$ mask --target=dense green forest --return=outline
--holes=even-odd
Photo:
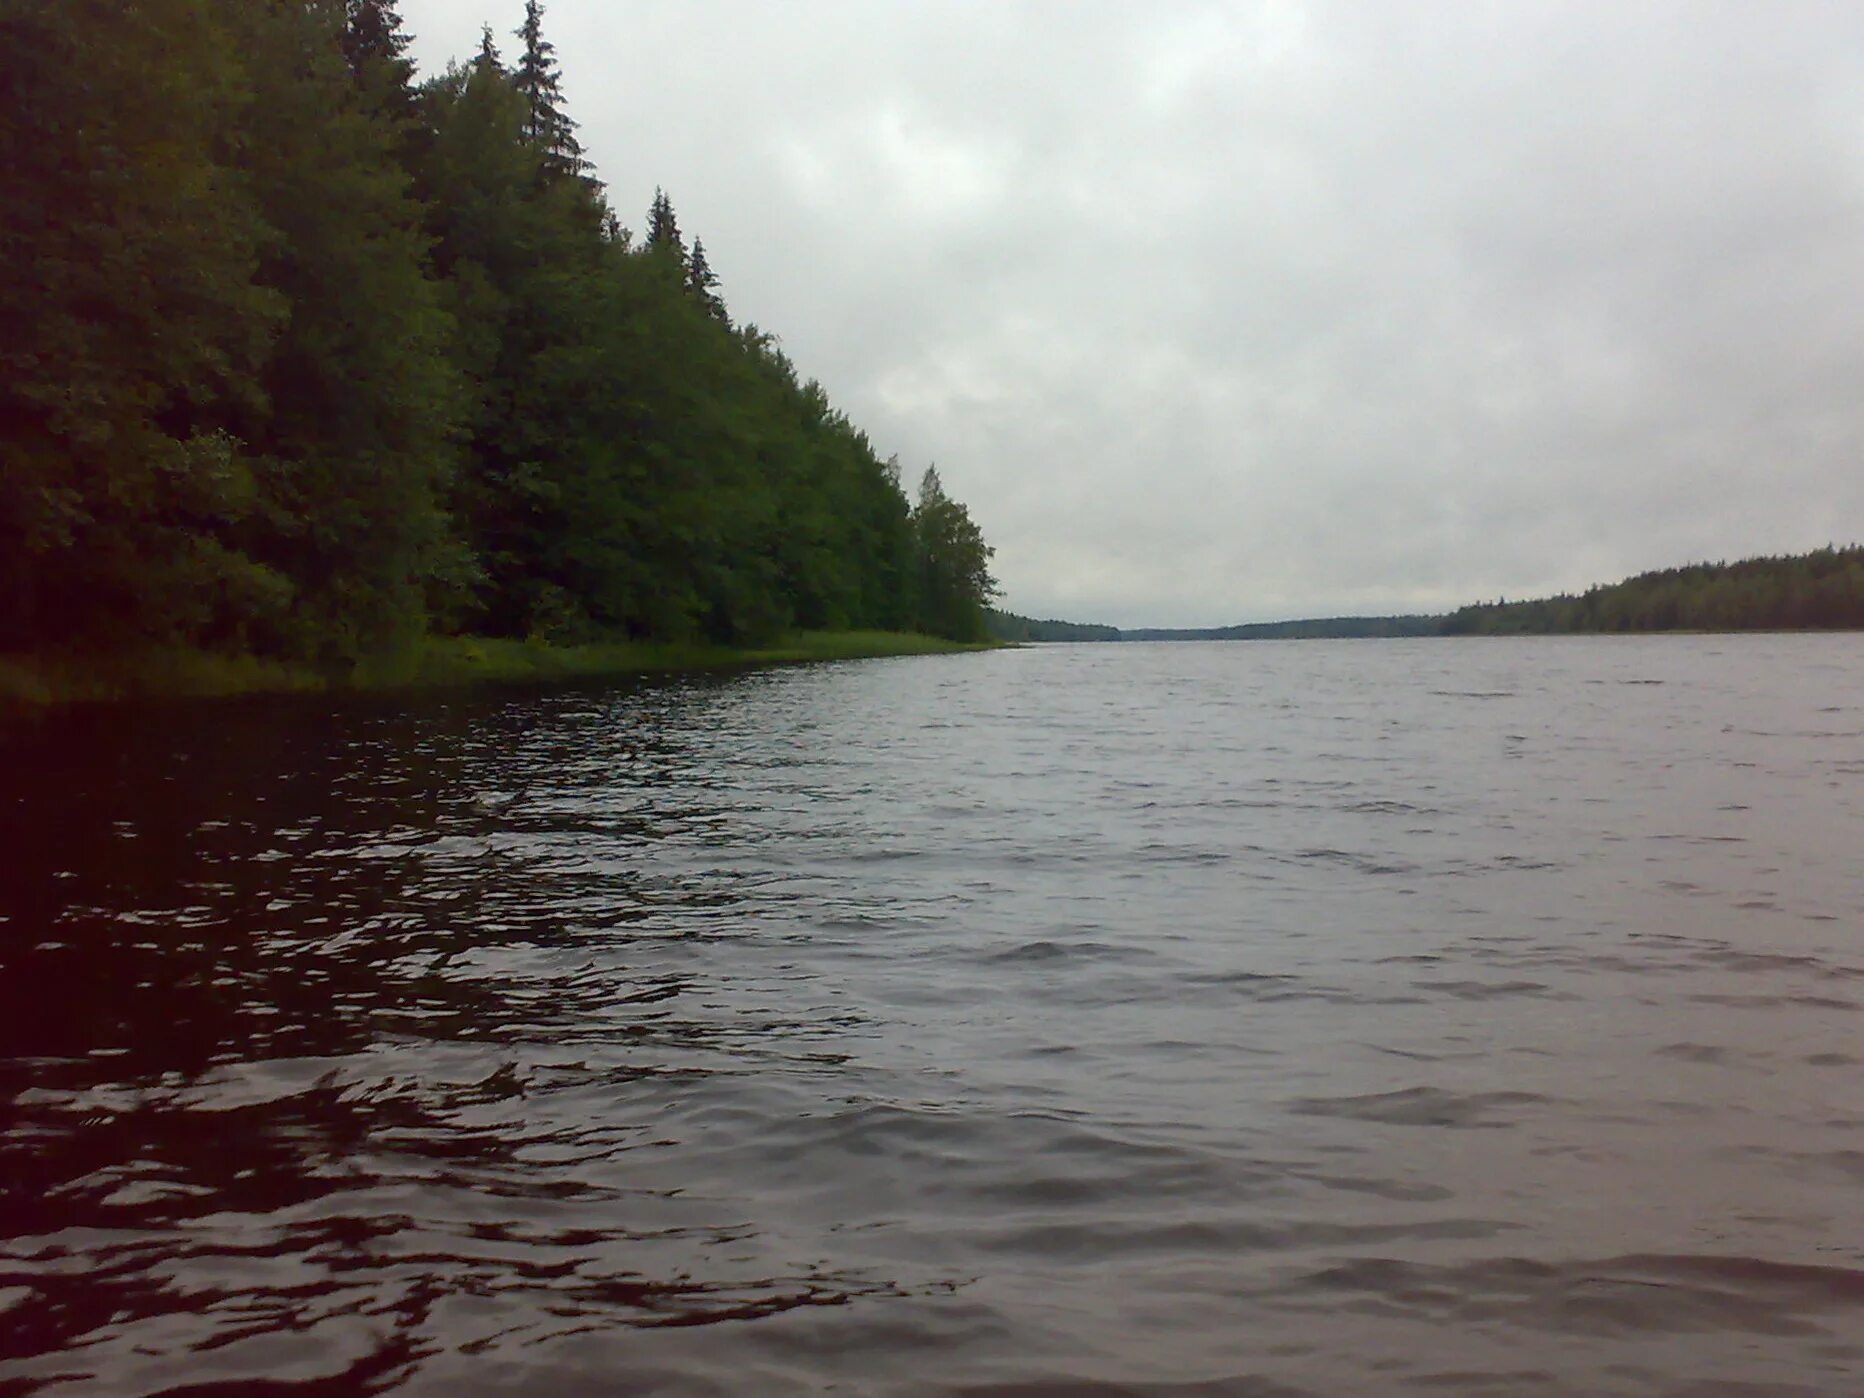
[[[638,236],[622,225],[578,140],[536,0],[505,44],[490,28],[470,60],[419,82],[389,0],[6,0],[0,27],[0,650],[25,653],[180,646],[309,662],[332,674],[431,633],[578,641],[631,638],[749,645],[794,628],[923,630],[955,638],[982,638],[992,582],[982,533],[929,469],[910,498],[898,471],[757,326],[733,321],[703,246],[659,193]]]
[[[989,634],[995,639],[1011,643],[1034,642],[1063,642],[1116,641],[1123,638],[1119,629],[1111,626],[1046,619],[1034,619],[995,609],[987,612],[986,623]]]
[[[1864,546],[1857,545],[1783,557],[1762,557],[1733,562],[1703,563],[1641,574],[1609,586],[1595,586],[1581,595],[1467,606],[1442,620],[1444,634],[1504,634],[1608,632],[1864,629]]]

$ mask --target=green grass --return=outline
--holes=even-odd
[[[948,653],[990,648],[916,634],[869,631],[861,632],[799,632],[757,649],[697,644],[620,642],[565,646],[540,642],[473,638],[433,638],[411,654],[360,668],[353,682],[356,688],[370,689],[453,685],[472,682],[546,680],[599,676],[728,669],[803,662]]]
[[[453,687],[483,683],[516,683],[687,671],[724,670],[806,662],[965,652],[995,648],[997,642],[967,644],[916,633],[848,631],[793,633],[763,647],[737,648],[698,644],[618,642],[570,646],[488,638],[427,638],[395,654],[364,661],[351,675],[332,679],[304,666],[188,650],[167,650],[105,656],[0,656],[0,707],[37,708],[66,703],[156,697],[216,697],[240,694],[321,691],[365,691]]]
[[[167,649],[105,656],[87,655],[0,656],[0,707],[39,707],[64,703],[115,700],[134,697],[222,697],[247,693],[309,691],[325,687],[319,677],[308,669],[246,656],[234,656],[184,649]]]

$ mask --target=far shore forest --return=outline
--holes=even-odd
[[[11,0],[0,18],[0,655],[69,657],[167,649],[292,662],[338,678],[382,654],[457,635],[571,646],[622,642],[757,649],[788,633],[922,632],[958,640],[983,640],[991,549],[930,466],[915,487],[785,354],[775,333],[733,319],[699,233],[681,229],[671,197],[658,192],[639,230],[625,226],[581,145],[537,0],[464,62],[419,81],[401,20],[388,0]]]
[[[1806,554],[1698,564],[1640,574],[1615,584],[1592,587],[1582,594],[1469,605],[1446,615],[1354,616],[1259,623],[1204,629],[1135,629],[1028,618],[1002,612],[990,613],[991,634],[1008,641],[1230,640],[1705,631],[1864,630],[1864,545],[1823,548]]]

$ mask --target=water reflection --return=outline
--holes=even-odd
[[[1710,1392],[1715,1382],[1837,1394],[1862,1362],[1855,1031],[1864,965],[1846,939],[1864,912],[1857,797],[1830,774],[1864,754],[1836,694],[1794,694],[1773,651],[1743,669],[1680,642],[1674,650],[1489,645],[1098,648],[399,703],[264,702],[64,715],[0,738],[0,1091],[0,1381],[127,1393],[264,1380],[375,1388],[627,1386],[678,1391],[1046,1391],[1092,1380],[1261,1392]]]
[[[31,1376],[136,1374],[133,1353],[174,1348],[177,1321],[201,1373],[337,1376],[330,1354],[294,1356],[282,1336],[327,1331],[340,1317],[393,1316],[390,1335],[339,1371],[345,1383],[392,1380],[435,1347],[418,1339],[436,1304],[536,1289],[556,1319],[604,1315],[646,1325],[689,1324],[839,1302],[895,1284],[820,1267],[694,1278],[691,1262],[739,1239],[663,1186],[631,1186],[624,1153],[667,1146],[655,1123],[719,1054],[781,1036],[786,1012],[724,1015],[695,1002],[695,978],[628,944],[713,936],[742,899],[721,871],[658,867],[651,852],[669,839],[707,840],[723,821],[725,774],[678,734],[703,730],[723,685],[694,682],[646,691],[330,711],[295,701],[149,713],[63,716],[11,737],[4,885],[8,934],[0,963],[0,1072],[15,1115],[0,1147],[6,1197],[8,1347]],[[638,1264],[669,1256],[659,1275]]]

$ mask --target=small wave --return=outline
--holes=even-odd
[[[1362,801],[1345,804],[1336,809],[1355,814],[1398,815],[1440,815],[1445,813],[1438,808],[1417,805],[1406,801],[1391,799],[1370,799]]]
[[[1387,1093],[1340,1097],[1294,1099],[1284,1104],[1288,1110],[1301,1115],[1331,1117],[1393,1125],[1465,1129],[1508,1127],[1512,1122],[1494,1119],[1499,1115],[1550,1103],[1552,1099],[1533,1093],[1505,1091],[1499,1092],[1458,1093],[1430,1087],[1416,1087]]]
[[[1110,960],[1125,961],[1147,958],[1151,953],[1142,948],[1091,940],[1067,941],[1039,938],[1001,950],[983,954],[977,959],[990,963],[1041,963],[1074,961],[1085,962]]]
[[[1441,1185],[1380,1178],[1314,1174],[1305,1177],[1327,1189],[1371,1196],[1396,1202],[1446,1202],[1454,1197],[1454,1191]]]
[[[1329,863],[1348,867],[1360,873],[1380,876],[1417,873],[1417,866],[1398,861],[1383,860],[1333,848],[1312,848],[1295,853],[1289,862],[1302,863]]]
[[[1222,1374],[1214,1378],[1173,1381],[1149,1378],[1141,1385],[1089,1376],[1076,1369],[1059,1368],[1044,1369],[1034,1377],[964,1384],[950,1390],[955,1398],[1137,1398],[1142,1394],[1150,1398],[1321,1398],[1320,1390],[1293,1387],[1257,1374]]]
[[[1458,1050],[1442,1049],[1431,1051],[1399,1048],[1387,1045],[1365,1044],[1366,1048],[1383,1055],[1418,1062],[1442,1062],[1456,1060],[1471,1060],[1484,1058],[1488,1054],[1483,1050]]]
[[[1774,995],[1751,993],[1727,993],[1705,992],[1688,996],[1695,1003],[1722,1005],[1733,1008],[1763,1009],[1787,1006],[1852,1011],[1860,1008],[1857,1002],[1845,998],[1807,994],[1792,994]]]
[[[1466,981],[1412,981],[1412,985],[1418,989],[1441,993],[1461,1000],[1480,1001],[1521,997],[1567,1000],[1578,998],[1569,993],[1555,990],[1543,983],[1526,981],[1492,982]]]
[[[1724,1046],[1681,1042],[1662,1046],[1654,1051],[1656,1055],[1680,1061],[1720,1066],[1730,1063],[1730,1050]]]
[[[1742,973],[1801,972],[1823,979],[1847,980],[1864,978],[1864,968],[1832,965],[1812,956],[1781,953],[1750,952],[1731,949],[1712,949],[1696,953],[1695,960]],[[1738,907],[1749,907],[1750,903],[1739,903]]]
[[[1864,1306],[1864,1269],[1779,1262],[1755,1256],[1635,1254],[1619,1257],[1549,1263],[1525,1258],[1497,1258],[1440,1266],[1388,1257],[1360,1257],[1329,1266],[1294,1281],[1292,1289],[1333,1297],[1352,1291],[1376,1298],[1389,1314],[1413,1313],[1441,1325],[1508,1322],[1525,1328],[1575,1333],[1592,1339],[1660,1333],[1740,1333],[1772,1336],[1825,1334],[1825,1319],[1838,1312],[1854,1323]]]

